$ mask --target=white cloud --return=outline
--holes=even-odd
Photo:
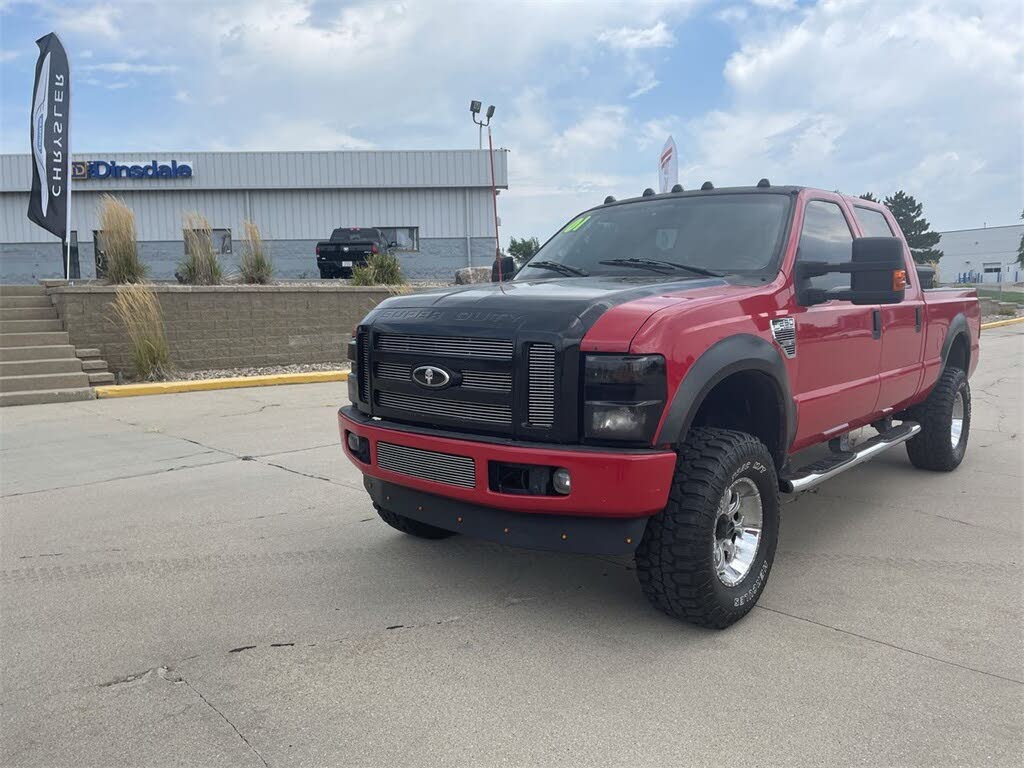
[[[185,89],[178,89],[175,93],[174,99],[181,103],[187,104],[192,102],[192,98],[190,93]]]
[[[112,41],[118,38],[119,21],[122,17],[122,10],[108,3],[99,3],[86,6],[69,4],[62,6],[57,6],[55,14],[55,20],[59,31],[63,33],[67,32],[89,37],[95,37],[104,38]]]
[[[241,142],[218,140],[216,149],[251,151],[282,150],[362,150],[375,148],[373,143],[350,134],[336,126],[314,118],[295,118],[273,117],[261,124],[258,132]]]
[[[136,74],[144,74],[148,75],[169,73],[178,71],[179,67],[176,65],[159,65],[119,61],[117,62],[111,62],[86,65],[81,68],[85,71],[106,72],[110,73],[123,74],[129,73]]]
[[[4,63],[9,62],[15,59],[19,54],[19,52],[14,50],[0,49],[0,63]]]
[[[804,11],[794,22],[748,30],[742,46],[728,61],[723,72],[730,89],[730,104],[690,122],[687,135],[692,183],[709,176],[718,184],[748,183],[766,174],[775,182],[801,183],[856,192],[873,191],[880,196],[902,187],[925,203],[926,216],[940,228],[968,227],[984,220],[1013,221],[1024,204],[1020,132],[1024,117],[1024,46],[1020,34],[1020,9],[1013,0],[940,4],[927,0],[901,3],[825,2]]]
[[[674,36],[663,21],[659,21],[649,28],[624,27],[617,29],[604,31],[598,37],[598,41],[606,44],[612,48],[624,51],[634,51],[644,49],[668,47],[675,42]]]
[[[589,153],[595,150],[604,150],[616,146],[624,136],[627,128],[628,109],[621,106],[601,106],[593,109],[575,124],[564,130],[554,143],[555,154],[566,155],[576,155]]]

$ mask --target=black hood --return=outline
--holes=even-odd
[[[457,333],[472,328],[488,330],[486,335],[507,336],[517,331],[555,332],[579,338],[608,310],[620,304],[655,295],[726,285],[726,281],[719,278],[697,278],[666,280],[664,276],[596,276],[590,277],[474,284],[389,298],[372,311],[364,321],[380,328],[391,326],[407,331],[410,324],[421,325],[423,333]]]

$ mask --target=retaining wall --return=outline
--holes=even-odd
[[[180,370],[193,370],[307,363],[343,362],[346,357],[345,347],[352,329],[366,313],[394,292],[386,288],[321,285],[299,286],[197,286],[155,285],[154,289],[162,308],[173,364]],[[111,371],[122,371],[128,378],[134,374],[129,345],[124,329],[116,320],[110,304],[115,299],[116,287],[103,285],[69,286],[48,286],[47,290],[75,347],[99,348]]]

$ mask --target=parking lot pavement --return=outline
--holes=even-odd
[[[334,416],[345,385],[303,385],[6,409],[0,414],[2,503],[0,522],[0,766],[526,765],[1020,765],[1024,727],[1021,396],[1024,326],[983,333],[983,360],[973,381],[974,407],[970,450],[957,473],[931,474],[912,469],[900,448],[785,506],[776,565],[761,602],[744,621],[721,633],[675,623],[647,606],[627,560],[521,551],[459,538],[432,543],[402,536],[377,520],[357,474],[341,456]]]

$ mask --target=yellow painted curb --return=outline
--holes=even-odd
[[[980,325],[983,330],[1005,326],[1024,322],[1024,316],[1003,320],[995,321]]]
[[[152,382],[122,385],[100,386],[94,388],[97,398],[108,398],[152,395],[237,388],[324,382],[347,381],[348,371],[312,371],[310,372],[275,374],[260,376],[220,378],[190,381]]]

